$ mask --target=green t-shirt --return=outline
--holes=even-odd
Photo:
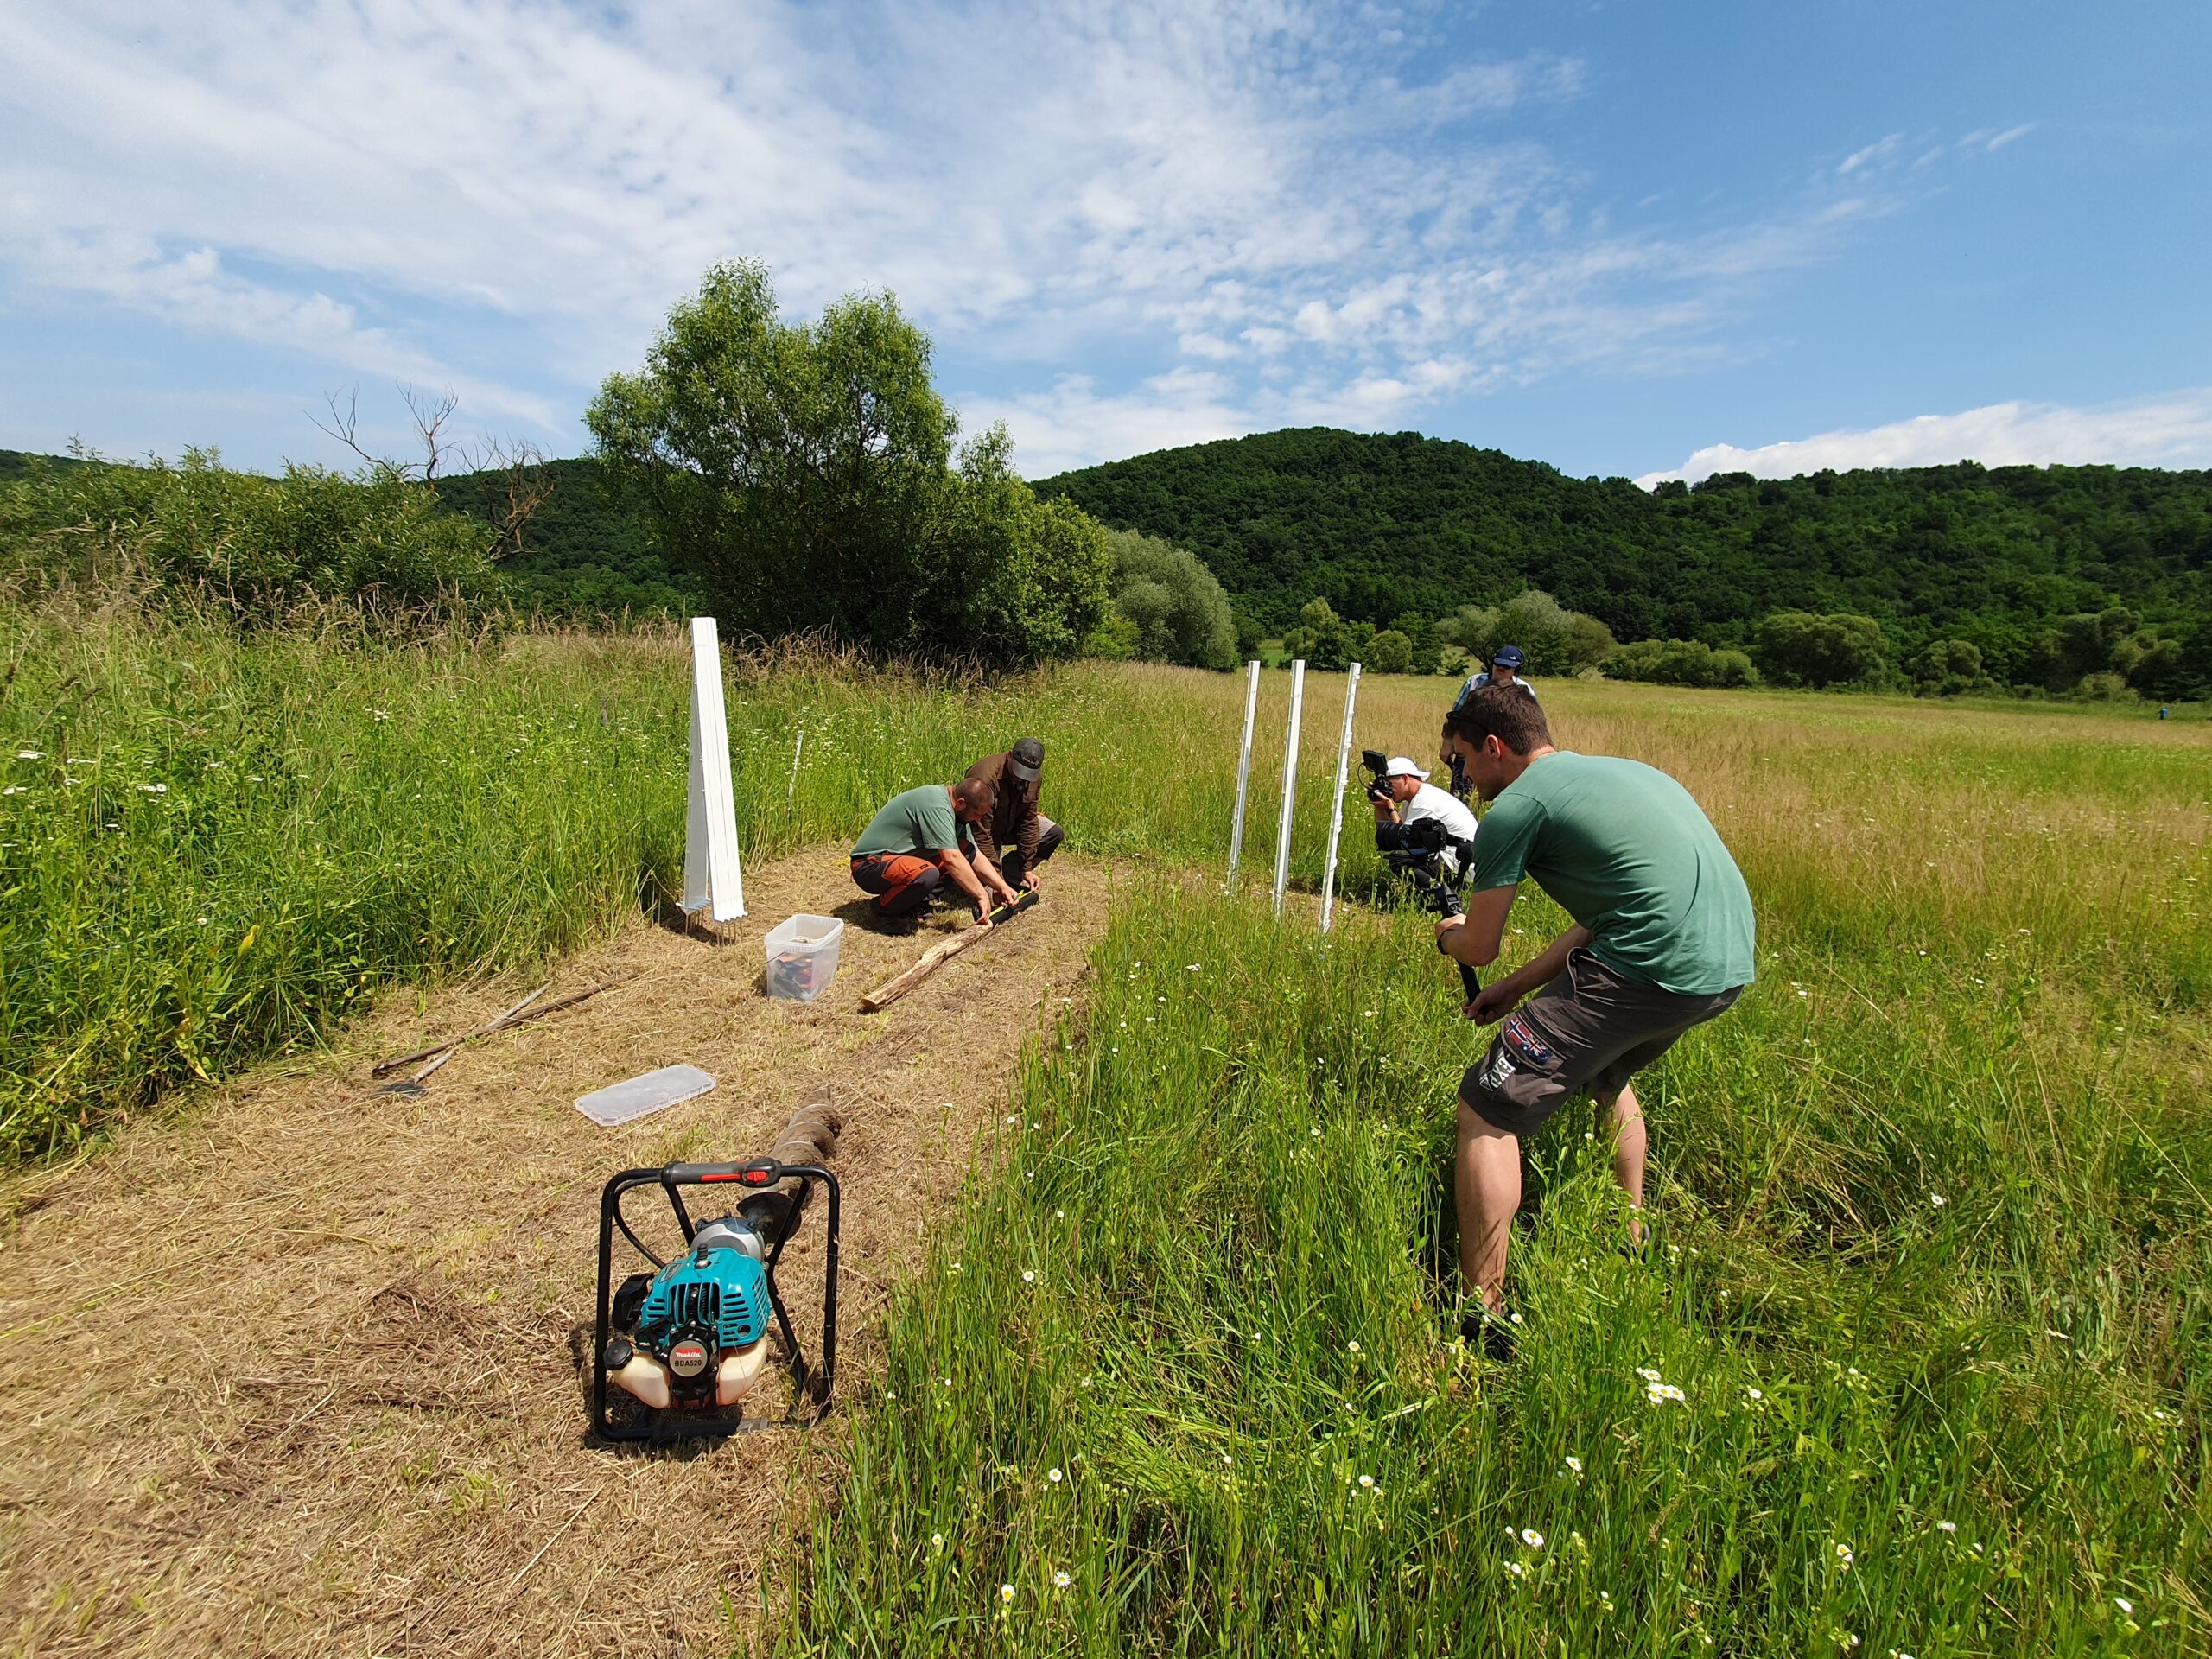
[[[1530,876],[1592,936],[1591,949],[1609,967],[1630,978],[1680,995],[1712,995],[1751,982],[1755,970],[1755,923],[1748,890],[1730,854],[1694,798],[1673,778],[1639,761],[1560,751],[1536,759],[1491,805],[1476,841],[1471,886],[1478,891],[1513,885]]]
[[[874,817],[853,847],[852,855],[856,858],[873,855],[913,854],[932,856],[943,850],[963,845],[948,789],[939,784],[912,788],[893,798]]]

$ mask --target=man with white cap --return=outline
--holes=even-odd
[[[1456,884],[1461,869],[1461,855],[1454,843],[1472,843],[1479,825],[1469,807],[1446,791],[1427,782],[1430,774],[1403,755],[1391,758],[1369,793],[1376,814],[1377,849],[1387,853],[1403,845],[1408,827],[1425,819],[1440,820],[1448,839],[1441,857],[1447,878]]]

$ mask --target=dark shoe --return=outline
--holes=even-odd
[[[1473,1312],[1461,1317],[1460,1336],[1471,1349],[1479,1349],[1486,1359],[1499,1364],[1510,1363],[1515,1357],[1516,1342],[1513,1325],[1505,1319],[1482,1312]]]

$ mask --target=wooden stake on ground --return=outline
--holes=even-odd
[[[550,987],[541,987],[499,1017],[461,1036],[375,1064],[371,1075],[381,1077],[418,1060],[447,1055],[475,1039],[535,1020],[581,1002],[638,976],[634,972],[618,976],[535,1007],[531,1006]],[[434,1065],[410,1080],[417,1082],[435,1069]]]
[[[1033,892],[1023,893],[1014,907],[1002,906],[994,913],[995,928],[972,927],[929,950],[912,966],[863,998],[861,1007],[867,1012],[875,1012],[907,994],[945,962],[972,946],[1005,923],[1000,918],[1007,916],[1009,907],[1015,915],[1038,903],[1039,894]]]

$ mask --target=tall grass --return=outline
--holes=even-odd
[[[1623,1258],[1624,1217],[1586,1110],[1563,1115],[1531,1146],[1534,1201],[1515,1251],[1520,1354],[1502,1370],[1452,1346],[1446,1202],[1452,1089],[1474,1047],[1421,920],[1350,928],[1324,946],[1252,902],[1160,889],[1125,909],[1105,946],[1090,1010],[1034,1058],[990,1178],[894,1306],[881,1391],[856,1413],[849,1480],[791,1562],[769,1630],[783,1653],[2186,1653],[2205,1639],[2207,1254],[2212,1154],[2201,1101],[2160,1097],[2141,1066],[2105,1042],[2044,1044],[2023,1018],[2037,999],[2017,981],[1982,999],[1929,969],[1926,1003],[1891,1013],[1851,986],[1806,986],[1802,963],[1827,947],[1777,918],[1767,981],[1648,1080],[1659,1183],[1650,1260]]]
[[[1644,1081],[1654,1137],[1656,1249],[1631,1262],[1602,1143],[1574,1111],[1538,1137],[1510,1291],[1525,1321],[1515,1363],[1492,1369],[1452,1345],[1448,1147],[1453,1089],[1483,1039],[1454,1018],[1455,983],[1415,917],[1319,938],[1251,901],[1161,887],[1118,917],[1090,1010],[1033,1058],[998,1161],[889,1317],[882,1392],[857,1413],[845,1489],[789,1560],[768,1630],[784,1653],[2183,1653],[2203,1651],[2212,1365],[2212,1022],[2205,1006],[2208,753],[2202,739],[2120,721],[1572,685],[1549,697],[1561,741],[1655,760],[1706,800],[1745,866],[1762,916],[1761,982],[1733,1012],[1687,1040]],[[1367,696],[1362,741],[1421,754],[1433,720],[1422,687],[1386,683]],[[1531,894],[1514,916],[1513,957],[1535,950],[1565,918]]]

